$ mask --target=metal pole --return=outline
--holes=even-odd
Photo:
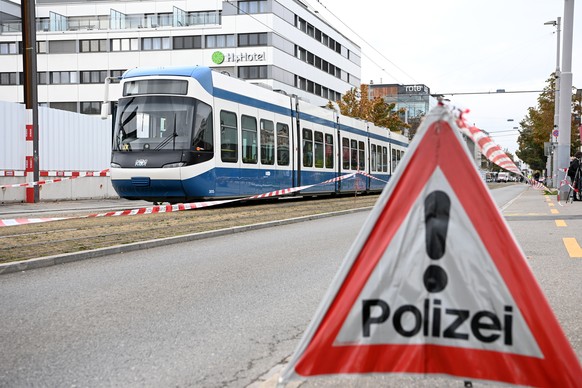
[[[32,147],[33,181],[39,182],[39,156],[38,151],[39,147],[38,118],[37,72],[36,51],[36,33],[35,4],[35,0],[23,0],[21,3],[21,12],[23,43],[24,52],[23,57],[24,81],[24,100],[26,108],[32,111],[32,142]],[[39,201],[39,188],[36,184],[33,189],[33,194],[29,200],[27,197],[27,202],[33,202],[35,203]]]
[[[557,163],[558,183],[566,178],[565,169],[569,166],[571,143],[571,118],[572,84],[572,75],[571,68],[572,62],[573,28],[574,0],[564,0],[564,21],[563,28],[564,32],[563,39],[562,70],[560,80],[560,92],[559,128],[558,145],[557,150],[558,156]],[[563,191],[567,191],[568,186],[562,186]],[[559,196],[562,197],[562,192]]]
[[[561,37],[560,39],[561,31],[561,17],[557,17],[557,21],[556,25],[557,29],[557,54],[556,61],[555,82],[554,86],[555,90],[554,122],[554,129],[557,130],[559,126],[559,104],[560,102],[559,98],[560,82],[560,49]],[[550,143],[552,152],[549,159],[552,167],[551,170],[551,187],[558,187],[557,175],[557,153],[554,146],[557,142],[557,138],[550,132]]]

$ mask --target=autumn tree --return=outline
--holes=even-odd
[[[340,113],[346,116],[362,119],[373,123],[378,126],[386,127],[393,131],[400,132],[409,126],[400,119],[399,114],[403,110],[394,111],[395,103],[387,104],[380,96],[370,100],[368,92],[369,88],[368,84],[362,84],[360,88],[353,88],[344,94],[341,100],[336,101],[340,109]]]
[[[425,114],[424,114],[417,116],[413,117],[409,117],[408,122],[409,123],[410,127],[408,131],[408,137],[411,141],[416,134],[420,125],[424,119],[425,118]]]
[[[547,81],[547,85],[537,99],[538,103],[537,107],[529,107],[527,116],[520,122],[521,129],[519,132],[518,143],[519,147],[516,153],[519,158],[529,165],[532,170],[544,170],[546,167],[546,162],[547,158],[544,154],[544,143],[549,141],[550,135],[554,128],[555,77],[553,76]],[[575,126],[575,114],[572,121],[571,140],[571,155],[580,147],[580,141],[577,128]],[[572,108],[575,113],[580,110],[580,106],[572,99]]]

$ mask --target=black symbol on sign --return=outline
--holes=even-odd
[[[441,259],[445,252],[447,231],[448,227],[451,203],[447,194],[442,191],[434,191],[428,195],[425,201],[425,225],[426,229],[425,236],[427,254],[433,260],[437,260]],[[432,264],[427,267],[422,278],[427,292],[434,293],[442,291],[447,286],[448,278],[446,271],[438,265]]]

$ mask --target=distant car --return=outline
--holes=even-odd
[[[510,176],[508,172],[499,172],[497,178],[497,182],[505,182],[505,183],[509,181],[510,180]]]

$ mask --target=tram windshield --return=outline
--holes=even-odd
[[[174,150],[190,150],[193,145],[193,129],[199,144],[200,136],[209,138],[209,143],[206,148],[195,145],[198,150],[202,149],[208,151],[212,150],[212,140],[211,107],[192,98],[177,96],[134,96],[120,99],[117,110],[113,149],[117,151],[151,151]]]

